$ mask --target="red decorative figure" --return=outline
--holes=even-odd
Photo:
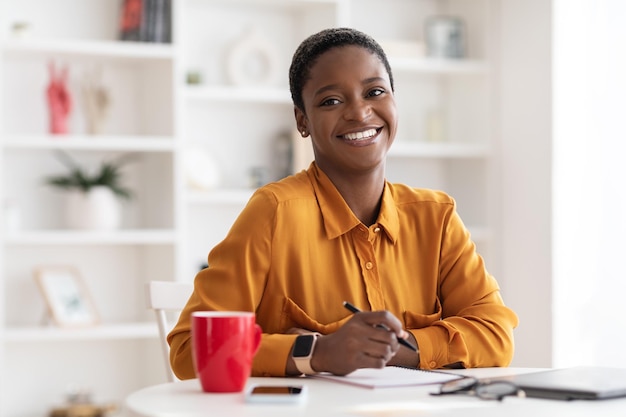
[[[50,62],[49,66],[50,82],[47,88],[47,96],[50,119],[50,132],[54,134],[64,134],[68,133],[68,128],[67,124],[69,114],[71,110],[71,98],[67,86],[68,69],[64,68],[57,74],[54,63]]]
[[[143,9],[143,0],[123,0],[122,11],[120,21],[120,34],[122,40],[135,41],[141,41],[141,28]]]

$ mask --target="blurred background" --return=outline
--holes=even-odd
[[[312,159],[309,142],[294,137],[293,111],[287,84],[287,71],[294,48],[309,34],[329,26],[353,26],[375,37],[387,51],[394,73],[400,117],[399,132],[388,158],[388,178],[415,186],[442,189],[457,199],[459,211],[491,273],[498,279],[505,300],[520,316],[513,367],[615,365],[626,337],[625,278],[621,263],[626,247],[625,127],[626,67],[626,3],[617,0],[0,0],[0,383],[0,416],[41,416],[78,398],[120,406],[128,392],[166,380],[153,314],[146,308],[145,287],[150,280],[191,282],[212,246],[222,239],[256,187],[306,168]]]

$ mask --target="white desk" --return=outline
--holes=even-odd
[[[598,401],[564,401],[508,397],[501,402],[482,400],[466,395],[430,396],[429,392],[438,391],[438,386],[369,389],[307,377],[303,378],[251,378],[247,384],[259,383],[276,385],[300,383],[308,386],[308,398],[301,404],[245,404],[243,393],[227,394],[210,394],[202,392],[198,380],[191,380],[158,385],[142,389],[130,395],[126,401],[126,408],[134,415],[145,417],[198,417],[202,416],[221,417],[248,417],[315,416],[319,417],[336,416],[372,417],[443,416],[482,417],[498,416],[517,417],[552,417],[557,416],[580,417],[598,416],[609,417],[623,417],[626,413],[626,398]],[[535,371],[535,369],[505,368],[487,368],[457,371],[456,373],[484,378]]]

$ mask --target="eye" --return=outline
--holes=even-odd
[[[384,94],[385,92],[386,94],[386,90],[382,88],[374,88],[370,90],[369,90],[366,95],[368,97],[376,97]]]
[[[320,104],[320,106],[331,106],[335,105],[340,104],[340,101],[338,99],[334,98],[330,98],[323,100]]]

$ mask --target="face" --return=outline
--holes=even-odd
[[[396,105],[388,74],[383,64],[377,56],[364,48],[350,45],[331,49],[320,56],[310,72],[310,78],[305,84],[302,92],[305,112],[295,109],[298,131],[310,133],[317,165],[328,175],[336,174],[340,175],[364,173],[378,170],[384,172],[385,156],[395,137],[397,126],[397,114]]]

